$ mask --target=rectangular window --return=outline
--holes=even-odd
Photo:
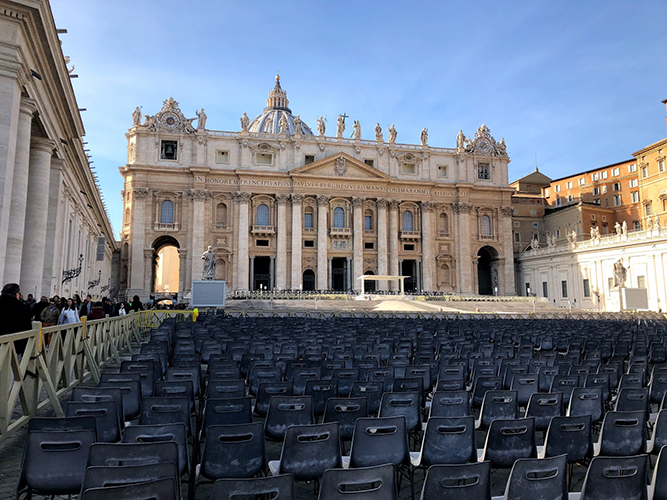
[[[665,160],[661,160],[658,162],[659,172],[664,172],[665,170]]]
[[[307,248],[314,248],[315,246],[315,244],[314,240],[304,240],[304,247]]]
[[[416,172],[416,165],[413,163],[406,163],[402,164],[401,172],[404,174],[415,174]]]
[[[542,295],[544,298],[548,298],[548,283],[546,282],[542,282]]]
[[[611,290],[614,288],[614,278],[608,278],[608,289]]]
[[[257,241],[256,239],[256,246],[259,247],[268,247],[269,245],[269,240],[258,239]]]
[[[629,186],[632,188],[638,187],[638,179],[634,178],[636,179],[631,179],[629,182]]]
[[[620,194],[616,195],[614,195],[613,200],[614,206],[620,206],[622,203]]]
[[[560,192],[561,190],[561,188],[560,184],[558,185],[556,185],[554,189],[556,193],[557,192]]]
[[[371,167],[374,167],[374,160],[372,159],[364,159],[364,163],[367,165]]]
[[[272,165],[273,157],[273,155],[269,153],[256,153],[256,164],[259,165]]]
[[[573,185],[572,181],[568,181],[566,185],[567,190],[568,189],[572,189]]]
[[[304,215],[304,227],[307,228],[313,228],[313,214],[311,213],[307,213],[305,214]]]
[[[607,221],[607,217],[606,216],[602,216],[602,221],[605,222]]]
[[[304,164],[307,165],[315,162],[315,156],[313,155],[305,155],[304,160]]]
[[[584,279],[583,282],[583,294],[584,298],[589,298],[591,297],[590,286],[590,280],[588,279]]]
[[[616,191],[620,191],[621,189],[621,183],[619,182],[615,183],[613,183],[613,190]]]
[[[219,150],[217,151],[216,152],[216,163],[224,164],[228,164],[229,162],[229,152],[227,151],[223,151]]]
[[[544,191],[546,199],[547,198],[550,196],[549,192],[549,188],[546,188]]]
[[[641,222],[638,220],[634,220],[633,223],[634,231],[640,231],[641,229]]]
[[[642,177],[643,178],[649,177],[648,176],[648,167],[642,167],[641,171]]]
[[[599,173],[594,173],[593,175],[592,173],[591,179],[592,177],[592,181],[598,181],[600,176],[599,177]]]
[[[619,176],[620,174],[620,169],[617,167],[612,169],[612,176]]]
[[[520,222],[516,221],[513,222],[513,227],[517,228],[520,227]]]
[[[447,178],[448,176],[448,166],[444,165],[441,165],[437,167],[437,177],[442,178]]]
[[[562,205],[562,200],[561,198],[557,198],[556,201],[556,207],[561,207]]]
[[[567,298],[568,296],[567,281],[563,280],[562,282],[561,280],[561,286],[562,298]]]
[[[633,191],[635,192],[631,192],[631,200],[634,204],[635,203],[639,202],[639,196],[638,191]]]
[[[602,194],[606,194],[607,192],[607,186],[605,185],[603,186],[602,187]]]
[[[637,276],[637,287],[640,288],[646,288],[646,277],[644,276]]]
[[[628,168],[629,173],[637,172],[637,165],[635,164],[630,164]]]
[[[593,195],[595,196],[600,195],[600,188],[598,187],[594,187],[593,190]]]
[[[415,247],[415,245],[413,244],[404,244],[404,251],[414,251]]]
[[[579,178],[578,182],[579,186],[584,185],[585,183],[585,178]]]
[[[569,203],[570,202],[573,202],[574,198],[574,196],[572,195],[568,195],[567,199]]]
[[[608,175],[607,176],[607,171],[603,171],[601,174],[601,179],[607,179]]]
[[[364,249],[367,250],[373,250],[374,248],[374,242],[364,242]]]
[[[595,214],[591,214],[591,220],[594,221],[596,220],[596,216]]]
[[[645,212],[646,216],[648,216],[652,215],[652,207],[651,203],[649,203],[645,205]]]
[[[364,216],[364,229],[367,230],[371,230],[373,229],[372,222],[372,216],[368,215],[366,216]]]
[[[490,180],[490,165],[487,163],[482,163],[478,165],[478,179],[483,180]]]
[[[514,239],[516,243],[520,242],[520,233],[514,233]]]
[[[178,141],[164,140],[161,143],[161,154],[160,158],[166,160],[177,160],[177,155]]]

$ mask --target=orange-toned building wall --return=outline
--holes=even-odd
[[[663,216],[667,215],[667,139],[664,139],[633,153],[638,167],[641,216],[643,230],[655,224],[655,216],[659,217],[661,225],[667,224],[667,219]]]

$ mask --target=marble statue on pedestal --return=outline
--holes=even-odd
[[[326,127],[324,119],[321,115],[317,120],[317,125],[318,133],[321,137],[325,135]]]
[[[341,138],[343,137],[343,134],[345,130],[345,123],[344,119],[342,115],[339,115],[337,121],[337,130],[336,137],[340,139]]]
[[[206,113],[204,112],[204,108],[201,108],[201,111],[195,113],[197,114],[198,120],[197,130],[202,132],[205,128],[207,117]]]
[[[142,116],[140,107],[137,106],[132,114],[133,124],[133,126],[139,126],[141,121],[141,116]]]
[[[202,258],[204,262],[204,267],[202,273],[202,279],[207,280],[213,280],[215,279],[217,263],[216,259],[215,254],[212,249],[212,246],[208,246],[207,251],[203,253]]]
[[[620,287],[624,286],[626,280],[627,274],[627,270],[628,269],[624,268],[622,260],[619,260],[614,263],[614,287]]]
[[[376,126],[374,130],[375,134],[376,141],[381,142],[383,142],[382,128],[380,127],[379,123],[376,123]]]
[[[247,132],[250,121],[246,113],[244,112],[240,120],[241,124],[241,128],[243,132]]]
[[[353,137],[356,141],[357,140],[361,139],[361,129],[360,124],[358,120],[354,120],[353,131]]]
[[[394,124],[393,124],[389,127],[388,132],[389,132],[388,141],[390,144],[394,144],[396,140],[397,134]]]
[[[420,138],[422,146],[427,146],[428,142],[428,132],[426,128],[424,127],[420,135]]]

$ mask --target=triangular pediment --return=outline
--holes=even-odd
[[[307,176],[330,177],[345,179],[365,180],[370,181],[375,180],[390,181],[391,177],[345,153],[336,153],[336,154],[290,171],[290,176]]]

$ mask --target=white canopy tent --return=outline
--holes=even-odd
[[[410,276],[403,276],[381,275],[362,275],[356,279],[361,280],[361,293],[360,298],[364,299],[365,282],[366,280],[375,281],[391,281],[395,280],[399,281],[400,287],[400,296],[404,295],[404,280]]]

